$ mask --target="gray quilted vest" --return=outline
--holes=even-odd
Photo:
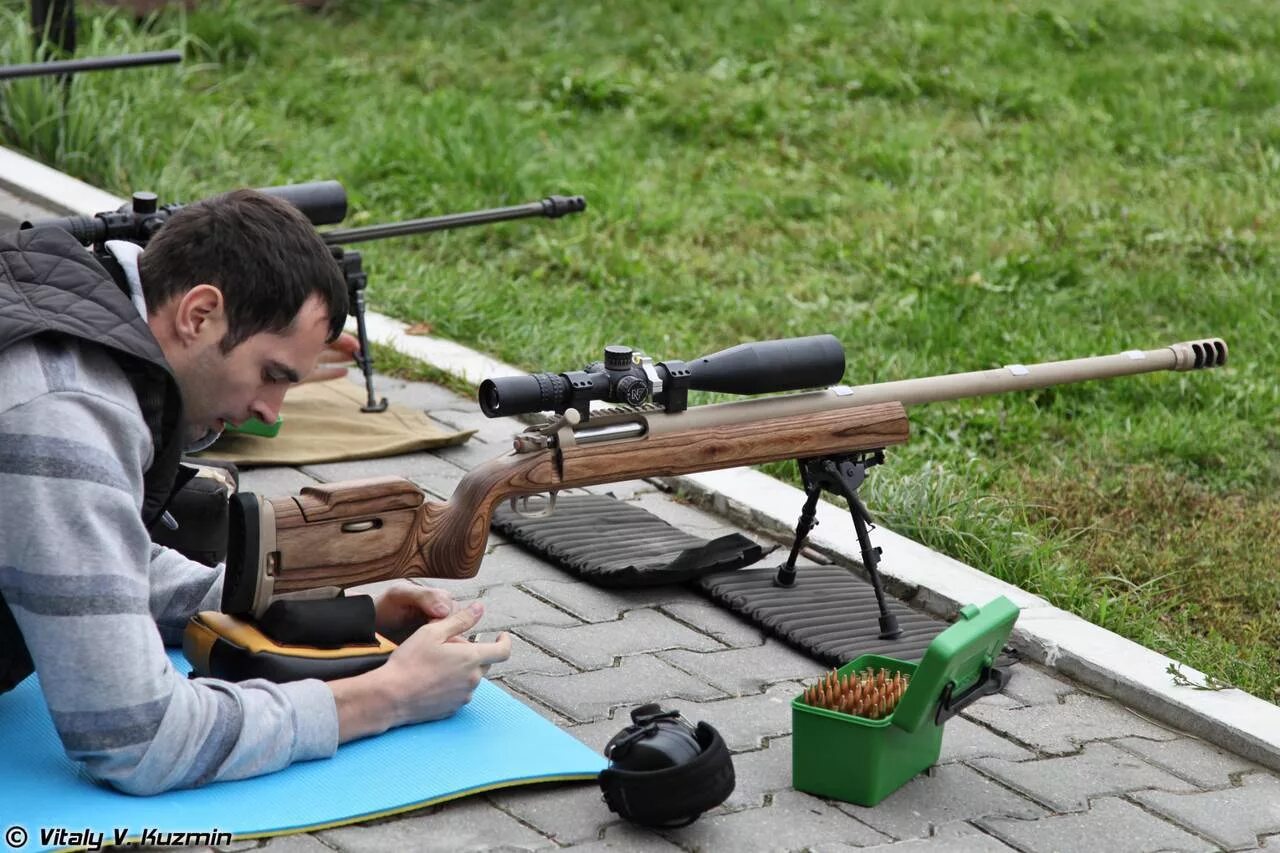
[[[0,350],[39,334],[67,335],[100,345],[112,352],[134,389],[154,444],[153,462],[144,475],[142,519],[149,528],[159,519],[174,487],[183,447],[182,404],[178,386],[152,333],[124,291],[92,254],[67,233],[53,228],[26,230],[0,236]],[[10,610],[0,594],[0,693],[9,690],[33,671],[31,658]]]

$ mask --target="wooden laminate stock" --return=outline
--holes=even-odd
[[[480,465],[465,475],[447,502],[430,501],[408,481],[398,478],[382,478],[308,488],[297,498],[274,499],[280,559],[274,587],[277,593],[327,586],[347,587],[392,578],[426,577],[467,578],[476,574],[485,550],[492,511],[500,502],[517,497],[652,476],[672,476],[794,458],[805,458],[879,448],[906,442],[910,430],[903,405],[893,402],[703,428],[522,453],[511,452]]]
[[[308,522],[345,519],[360,515],[371,515],[398,509],[415,509],[425,501],[425,494],[410,482],[399,477],[377,477],[332,484],[304,487],[294,502]]]

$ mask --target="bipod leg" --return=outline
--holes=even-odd
[[[895,616],[888,609],[884,594],[882,581],[877,568],[881,555],[881,549],[871,544],[869,530],[872,520],[869,513],[857,494],[857,490],[865,479],[867,468],[883,462],[884,457],[882,449],[873,452],[845,457],[826,458],[821,460],[823,473],[822,486],[846,499],[848,503],[860,548],[862,562],[867,571],[876,597],[879,613],[880,638],[886,640],[898,638],[902,633]]]
[[[806,496],[801,515],[796,528],[794,541],[788,558],[784,565],[780,566],[774,580],[774,586],[788,588],[794,586],[796,574],[795,563],[809,533],[816,523],[816,505],[824,488],[812,478],[808,469],[809,460],[797,460],[797,462]]]
[[[367,401],[360,411],[367,413],[377,413],[387,410],[388,404],[386,397],[377,402],[373,384],[373,361],[369,346],[365,313],[365,303],[364,294],[367,278],[362,269],[362,261],[359,252],[339,250],[334,252],[343,270],[348,288],[350,311],[356,316],[359,351],[356,360],[364,377],[367,395]]]
[[[364,376],[367,395],[367,403],[361,407],[361,411],[367,413],[375,413],[385,411],[389,405],[386,397],[376,402],[373,384],[373,362],[370,354],[365,315],[364,294],[362,289],[356,294],[357,321],[357,333],[360,350],[360,354],[357,360]]]
[[[856,495],[847,495],[861,552],[862,561],[869,574],[879,609],[880,639],[895,639],[903,634],[894,615],[888,610],[883,590],[883,585],[877,567],[881,554],[881,548],[871,546],[868,524],[871,518],[865,507]]]

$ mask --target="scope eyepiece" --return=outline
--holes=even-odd
[[[479,388],[479,404],[487,417],[509,416],[546,411],[562,413],[571,407],[578,410],[584,421],[588,419],[590,402],[596,400],[637,407],[650,399],[665,406],[668,413],[686,409],[688,390],[700,390],[739,394],[771,393],[819,387],[836,383],[843,377],[845,363],[843,345],[832,335],[821,335],[801,338],[746,343],[688,362],[674,361],[655,363],[625,346],[606,346],[603,361],[588,365],[584,370],[559,374],[539,373],[486,379]]]
[[[559,375],[548,373],[538,373],[485,380],[480,386],[479,401],[482,411],[490,418],[534,412],[556,410],[563,411],[571,396],[568,392],[568,385]]]

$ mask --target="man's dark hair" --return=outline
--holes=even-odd
[[[305,216],[290,203],[253,190],[241,189],[187,205],[170,217],[139,257],[139,269],[145,301],[152,311],[200,284],[212,284],[223,292],[228,329],[219,346],[225,355],[255,333],[285,331],[293,324],[299,311],[313,292],[321,297],[330,315],[330,341],[340,332],[349,308],[344,276],[325,243]]]

